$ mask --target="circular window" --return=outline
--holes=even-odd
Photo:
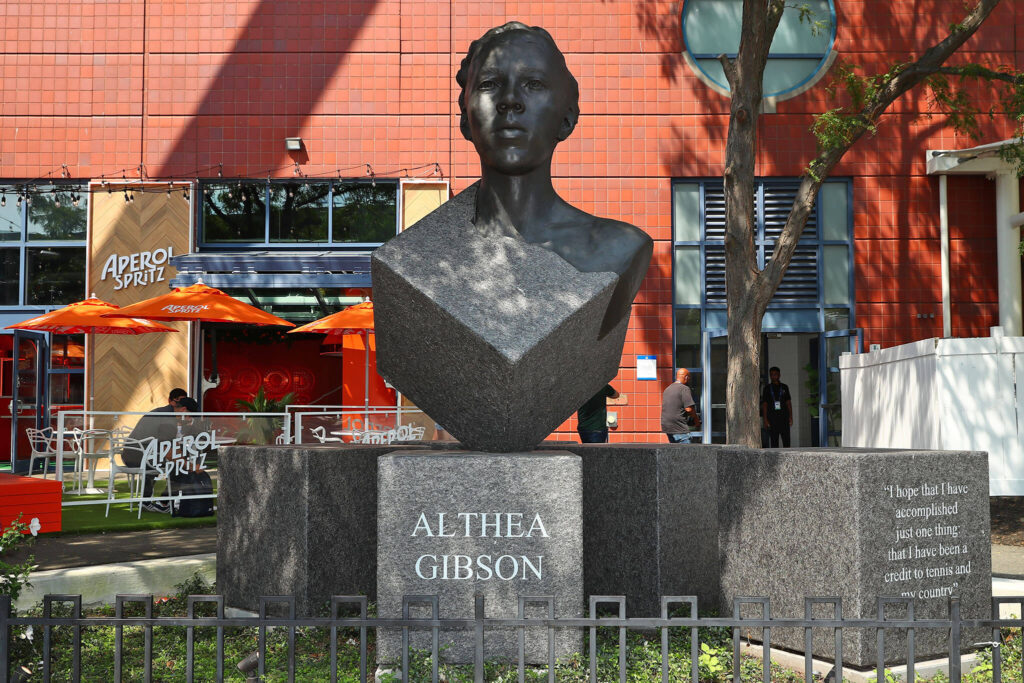
[[[833,45],[836,33],[835,9],[832,0],[804,0],[799,7],[787,5],[772,43],[763,78],[764,99],[784,100],[802,93],[820,79],[834,59]],[[682,31],[687,61],[700,79],[720,93],[728,94],[729,86],[718,57],[722,53],[734,58],[738,52],[741,30],[743,0],[686,0],[682,12]]]

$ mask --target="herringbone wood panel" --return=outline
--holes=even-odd
[[[175,255],[187,253],[189,244],[189,205],[177,192],[170,197],[163,193],[134,193],[135,203],[126,204],[121,193],[106,194],[101,192],[93,194],[89,268],[90,291],[102,299],[123,306],[167,292],[175,270],[164,263],[163,280],[115,289],[117,284],[113,277],[101,280],[103,266],[112,254],[124,256],[171,247]],[[178,333],[159,333],[140,335],[92,335],[88,360],[91,410],[139,411],[165,404],[169,391],[175,387],[188,388],[190,336],[187,323],[168,323]]]

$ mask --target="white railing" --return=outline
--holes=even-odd
[[[322,410],[320,406],[313,406],[314,410],[294,412],[295,428],[295,443],[367,443],[388,444],[398,441],[433,440],[435,436],[435,426],[433,420],[419,409],[395,407],[355,408],[328,410]]]
[[[68,451],[74,429],[89,430],[93,436],[93,455],[97,446],[107,449],[101,457],[112,459],[120,456],[115,451],[113,434],[119,431],[123,437],[146,415],[155,415],[176,420],[179,426],[190,426],[185,435],[176,436],[169,442],[157,442],[156,446],[146,450],[145,458],[148,469],[156,473],[156,480],[166,479],[171,469],[168,462],[174,459],[186,459],[202,450],[210,453],[223,446],[238,443],[260,443],[291,442],[292,436],[290,416],[285,412],[261,413],[226,412],[179,412],[91,411],[78,409],[61,411],[57,414],[53,441],[56,460],[57,479],[63,482],[63,458]],[[113,502],[134,504],[156,500],[169,500],[165,497],[144,497],[133,491],[128,498],[116,498]],[[110,503],[108,499],[63,502],[63,506],[72,506]],[[175,500],[216,497],[212,495],[174,496]],[[114,487],[109,472],[113,469],[108,461],[108,489]],[[95,470],[90,468],[89,482],[91,490]],[[105,432],[109,435],[104,443],[101,435]],[[84,462],[80,459],[79,466],[84,466]],[[202,434],[194,436],[187,432]]]

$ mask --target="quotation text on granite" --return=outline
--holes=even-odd
[[[925,598],[939,598],[954,595],[959,587],[959,578],[971,573],[971,566],[966,539],[961,537],[960,510],[960,497],[968,493],[968,485],[946,481],[883,485],[884,494],[894,503],[894,534],[886,555],[887,564],[883,579],[884,583],[898,591],[902,597]]]

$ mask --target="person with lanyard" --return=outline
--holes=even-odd
[[[769,369],[770,381],[762,393],[761,404],[761,415],[763,420],[764,428],[768,430],[771,447],[779,447],[780,437],[783,447],[789,447],[791,443],[790,429],[793,423],[791,395],[788,386],[780,382],[781,370],[774,366]]]
[[[617,398],[620,393],[607,383],[602,389],[579,408],[577,412],[578,425],[577,430],[582,443],[608,443],[607,405],[606,398]]]

